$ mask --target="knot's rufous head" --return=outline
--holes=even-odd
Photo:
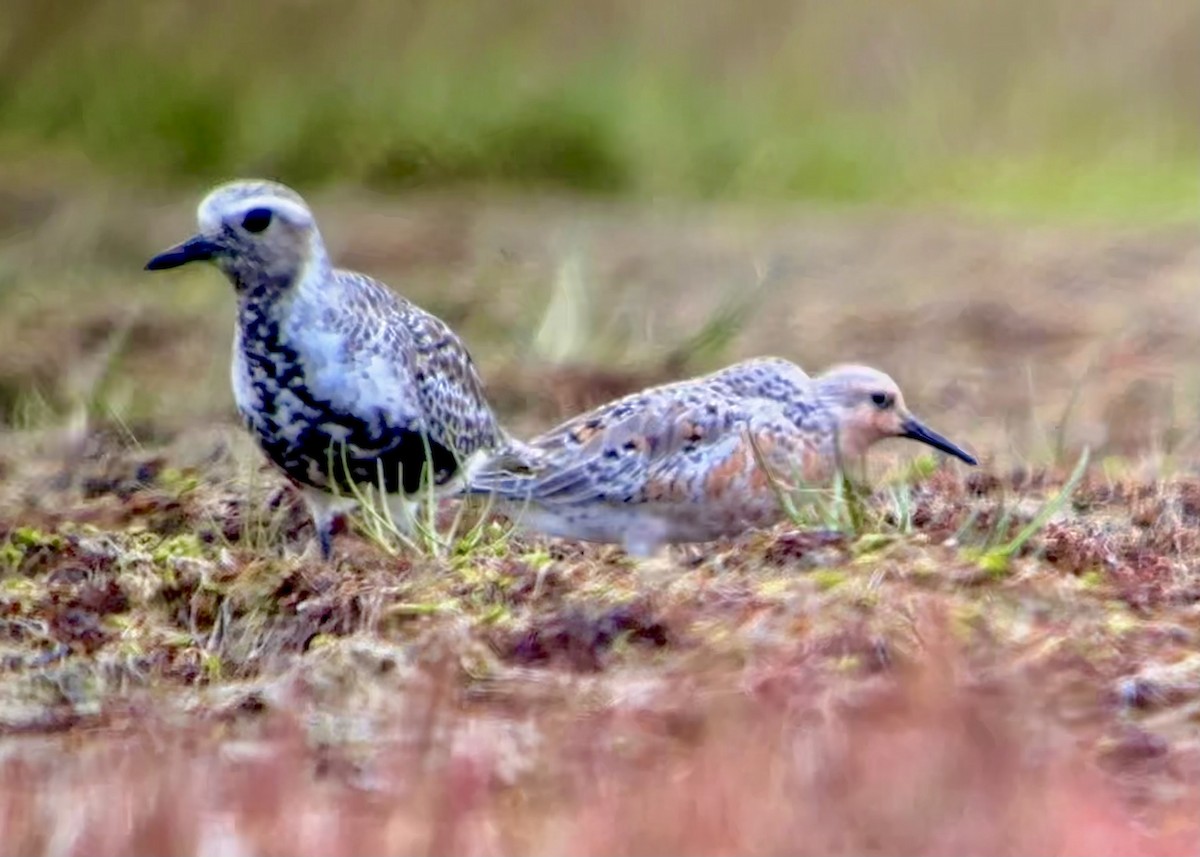
[[[897,383],[884,372],[865,366],[848,365],[831,368],[816,379],[819,399],[833,412],[843,452],[848,455],[861,455],[876,442],[891,437],[901,437],[924,443],[972,465],[978,464],[976,458],[946,438],[927,427],[910,412]]]

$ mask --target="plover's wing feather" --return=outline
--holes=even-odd
[[[448,446],[464,458],[480,449],[492,449],[503,445],[506,438],[487,399],[484,386],[472,357],[461,339],[445,324],[431,315],[420,313],[424,317],[413,323],[421,327],[425,334],[416,352],[413,368],[418,400],[434,431],[445,438]]]
[[[425,431],[430,440],[464,458],[477,450],[499,446],[505,437],[488,403],[481,378],[464,343],[447,324],[368,276],[339,270],[344,293],[355,309],[342,315],[349,361],[362,368],[360,374],[373,377],[375,383],[365,384],[364,389],[374,389],[385,420],[402,428]]]

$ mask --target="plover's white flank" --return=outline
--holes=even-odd
[[[312,212],[296,192],[278,183],[254,180],[223,184],[207,195],[198,208],[199,234],[149,260],[148,270],[170,269],[199,260],[215,264],[233,284],[237,299],[237,322],[231,370],[235,402],[247,426],[271,461],[302,488],[314,520],[323,557],[331,556],[331,525],[350,484],[382,485],[389,495],[403,497],[419,491],[426,464],[435,486],[446,487],[469,461],[487,452],[517,448],[492,414],[474,364],[460,339],[445,323],[365,275],[332,268]]]
[[[651,556],[664,544],[706,541],[777,522],[785,516],[774,487],[759,461],[785,482],[798,473],[808,482],[829,478],[842,458],[857,458],[878,441],[894,436],[918,440],[974,465],[975,458],[924,426],[908,411],[896,382],[882,372],[862,366],[837,367],[812,380],[789,361],[771,358],[743,362],[705,376],[638,392],[572,419],[528,443],[533,452],[516,461],[502,455],[481,464],[468,478],[464,493],[493,495],[498,507],[526,527],[552,536],[622,544],[631,555]]]

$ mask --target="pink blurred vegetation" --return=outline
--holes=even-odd
[[[538,724],[538,763],[514,778],[499,743],[489,741],[485,715],[469,701],[451,669],[432,670],[421,694],[357,762],[313,741],[298,716],[247,710],[177,727],[148,714],[138,725],[76,731],[47,740],[45,754],[27,752],[0,764],[0,854],[587,854],[996,854],[1181,855],[1195,853],[1200,803],[1193,794],[1155,801],[1126,788],[1131,759],[1109,768],[1079,748],[1079,739],[1034,710],[1034,676],[968,670],[946,632],[932,635],[924,663],[887,672],[850,693],[819,685],[797,658],[663,687],[664,706],[638,704],[583,705],[565,696],[511,709],[511,718]]]

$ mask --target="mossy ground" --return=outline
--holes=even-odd
[[[380,275],[464,330],[505,418],[523,432],[642,384],[752,353],[783,353],[813,370],[836,360],[868,360],[895,374],[926,421],[982,456],[977,470],[937,461],[894,441],[873,454],[869,493],[850,510],[827,501],[808,521],[671,553],[671,568],[629,562],[616,548],[547,541],[484,522],[471,544],[425,556],[385,551],[352,525],[337,535],[334,564],[305,555],[312,530],[296,500],[233,425],[225,379],[231,296],[212,271],[151,278],[137,263],[188,229],[186,205],[159,220],[155,198],[111,192],[85,205],[27,190],[40,220],[11,241],[0,370],[7,425],[0,453],[0,839],[13,853],[245,848],[266,853],[393,851],[921,853],[1183,853],[1196,834],[1200,710],[1200,479],[1196,474],[1194,339],[1184,303],[1200,247],[1191,230],[1064,230],[1000,227],[890,214],[657,210],[555,199],[421,198],[402,204],[343,195],[314,199],[337,259]],[[1085,446],[1090,464],[1060,497]]]

